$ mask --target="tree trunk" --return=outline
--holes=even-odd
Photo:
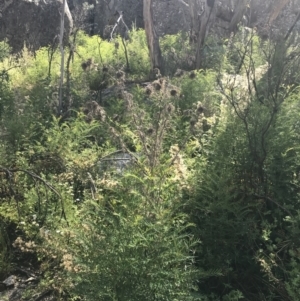
[[[191,37],[197,34],[199,30],[200,26],[199,12],[201,11],[201,2],[198,0],[189,0],[189,7],[191,19]]]
[[[196,60],[196,69],[200,69],[201,67],[201,62],[202,50],[205,40],[207,34],[209,30],[211,24],[210,20],[211,21],[214,15],[214,1],[210,0],[206,0],[204,6],[204,10],[201,16],[200,21],[200,26],[199,30],[197,34],[197,39]],[[191,0],[190,3],[192,2]]]
[[[291,0],[278,0],[274,2],[276,3],[274,5],[273,3],[273,8],[269,17],[268,24],[270,27],[272,24],[276,19],[280,13],[284,8],[290,1]]]
[[[247,6],[247,0],[238,0],[238,1],[234,10],[234,14],[231,20],[229,27],[230,32],[235,31],[238,24],[242,19],[246,10]]]
[[[163,72],[163,63],[162,56],[159,43],[159,38],[155,30],[153,22],[152,0],[144,0],[143,5],[143,11],[144,23],[147,40],[149,50],[152,72],[155,68],[159,69],[162,74]]]
[[[61,115],[62,113],[63,101],[63,92],[64,72],[64,48],[63,44],[64,28],[64,20],[65,14],[66,0],[63,0],[62,7],[61,18],[60,31],[59,40],[61,56],[60,78],[59,97],[58,115]]]
[[[295,20],[294,21],[292,25],[289,29],[286,35],[285,36],[285,40],[287,40],[291,34],[296,24],[300,19],[300,10],[297,15]]]

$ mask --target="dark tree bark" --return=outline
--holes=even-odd
[[[159,38],[155,30],[153,19],[152,0],[144,0],[143,5],[143,13],[144,23],[147,40],[149,51],[152,71],[157,68],[159,69],[162,74],[163,72],[163,61],[159,43]]]

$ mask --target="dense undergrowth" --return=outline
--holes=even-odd
[[[166,37],[161,41],[166,74],[150,81],[148,52],[144,31],[133,31],[128,41],[117,38],[111,42],[88,36],[79,31],[66,49],[66,75],[63,93],[63,110],[59,113],[58,96],[60,71],[60,55],[56,48],[44,48],[31,55],[25,48],[21,55],[12,56],[4,42],[0,46],[1,71],[0,92],[0,277],[4,278],[19,265],[30,265],[41,272],[39,286],[26,292],[28,299],[38,291],[51,290],[58,300],[252,300],[299,300],[300,277],[299,204],[299,79],[298,39],[294,36],[287,41],[262,41],[255,33],[242,31],[227,41],[208,40],[203,56],[203,70],[193,71],[193,48],[184,34]]]

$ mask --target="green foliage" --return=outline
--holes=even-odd
[[[140,30],[130,31],[128,41],[116,36],[110,43],[96,36],[90,37],[80,31],[75,33],[69,47],[65,48],[66,74],[63,90],[64,111],[60,114],[57,109],[60,68],[60,55],[56,48],[41,48],[34,57],[25,49],[19,58],[9,57],[7,45],[0,43],[0,68],[3,72],[0,83],[0,278],[6,275],[16,258],[35,258],[43,275],[37,289],[40,293],[52,287],[58,300],[194,300],[210,301],[221,300],[278,300],[295,301],[299,299],[299,220],[299,87],[299,59],[296,37],[288,41],[262,41],[254,30],[240,28],[239,32],[222,43],[214,37],[208,37],[202,51],[205,70],[189,71],[194,59],[193,47],[184,33],[161,38],[166,74],[176,77],[158,77],[154,82],[148,82],[150,65],[145,34]],[[122,162],[120,155],[125,154],[130,164]],[[115,168],[121,160],[123,168]],[[28,297],[35,293],[28,291]]]
[[[162,208],[170,201],[162,198],[160,206],[155,207],[151,206],[151,211],[145,210],[150,205],[146,205],[147,195],[142,195],[134,188],[138,183],[134,184],[132,176],[128,175],[123,180],[124,184],[112,184],[110,195],[100,202],[88,202],[84,204],[80,212],[80,230],[74,233],[75,246],[70,247],[69,252],[74,259],[73,266],[68,267],[76,272],[70,273],[76,284],[76,292],[86,300],[140,300],[192,300],[190,293],[194,288],[195,271],[193,271],[193,257],[189,253],[195,244],[190,236],[184,233],[186,228],[184,216],[170,215],[170,209]],[[153,182],[143,178],[143,189],[147,189],[148,183]],[[126,192],[129,186],[134,187]]]
[[[10,48],[8,44],[5,41],[1,41],[0,44],[0,62],[4,62],[2,61],[8,57],[10,52]]]
[[[9,75],[7,69],[2,66],[2,68],[0,68],[0,116],[1,119],[5,110],[5,108],[10,102],[12,98],[11,92],[9,89],[8,81],[9,79]],[[10,50],[8,46],[5,42],[0,42],[0,63],[4,61],[8,56],[9,54],[9,50]]]
[[[130,75],[135,79],[144,79],[149,77],[150,63],[149,59],[149,55],[145,32],[142,30],[133,30],[130,34],[130,42],[126,43],[129,60]],[[119,40],[120,47],[124,54],[124,50],[125,50],[120,41]]]
[[[294,108],[298,106],[298,92],[287,85],[289,79],[285,72],[289,63],[282,56],[278,62],[278,51],[286,46],[279,44],[269,48],[269,55],[260,56],[256,36],[250,36],[251,43],[245,45],[240,60],[235,63],[245,75],[235,75],[230,79],[224,73],[220,88],[224,98],[220,110],[221,114],[213,135],[201,154],[203,158],[196,163],[196,171],[194,197],[191,201],[190,212],[193,221],[196,225],[194,235],[200,238],[205,247],[198,249],[199,266],[220,267],[225,276],[207,280],[199,287],[202,293],[214,285],[213,292],[218,295],[225,294],[224,298],[235,300],[243,296],[250,300],[297,300],[297,257],[298,241],[297,235],[299,226],[298,221],[298,163],[297,146],[299,142],[297,127],[299,116]],[[262,68],[260,64],[269,66],[269,70]],[[254,279],[249,283],[249,278]]]
[[[270,50],[273,46],[271,41],[264,41],[260,38],[255,29],[241,27],[238,32],[234,35],[232,34],[225,42],[226,47],[223,48],[221,54],[222,59],[218,59],[219,65],[224,71],[230,74],[237,74],[245,72],[244,66],[250,66],[256,68],[263,65],[269,58],[266,57]],[[217,70],[219,69],[217,66]]]
[[[205,41],[205,45],[203,47],[202,52],[201,65],[203,69],[208,69],[219,70],[221,65],[225,63],[227,59],[225,55],[226,51],[226,43],[219,38],[214,36],[208,36]]]
[[[198,71],[193,71],[179,80],[174,79],[174,83],[178,84],[180,80],[181,94],[181,98],[179,102],[179,106],[182,111],[189,109],[198,102],[201,102],[208,112],[210,111],[212,112],[215,106],[220,103],[220,95],[214,92],[216,77],[215,72],[209,70],[207,71],[202,70]]]
[[[194,56],[193,49],[186,33],[182,32],[175,35],[166,35],[160,40],[160,44],[162,53],[164,60],[164,65],[165,71],[167,75],[174,75],[174,74],[178,68],[185,70],[191,70],[194,62]]]

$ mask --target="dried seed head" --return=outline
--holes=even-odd
[[[174,104],[169,103],[168,105],[167,103],[166,110],[168,114],[170,114],[174,112],[175,108],[173,105]]]
[[[87,119],[90,120],[95,119],[101,121],[105,121],[106,117],[106,113],[103,107],[102,107],[95,101],[89,101],[91,102],[87,102],[83,111],[86,115],[87,113]]]
[[[203,131],[208,131],[211,127],[211,125],[209,124],[207,119],[205,117],[202,121],[202,125]]]
[[[149,135],[152,135],[154,131],[154,129],[153,128],[149,128],[146,133]]]
[[[162,87],[159,81],[154,81],[152,84],[156,91],[157,89],[157,91],[161,90]]]
[[[200,103],[197,107],[197,110],[196,110],[198,114],[202,114],[204,112],[204,108]]]
[[[85,72],[88,66],[86,62],[83,62],[81,65],[82,68]]]
[[[193,79],[197,76],[196,75],[195,71],[191,71],[189,75],[190,80],[191,79]]]
[[[86,62],[87,65],[89,66],[93,64],[94,62],[93,58],[88,58]]]
[[[116,77],[120,79],[120,78],[124,78],[125,77],[125,73],[121,70],[120,70],[116,72]]]
[[[177,95],[177,91],[174,89],[173,88],[170,92],[171,96],[175,96],[174,97]]]
[[[175,73],[174,75],[175,77],[179,77],[183,76],[184,72],[183,70],[178,68]]]
[[[148,96],[149,95],[153,92],[152,89],[152,88],[150,85],[145,88],[145,92]]]

